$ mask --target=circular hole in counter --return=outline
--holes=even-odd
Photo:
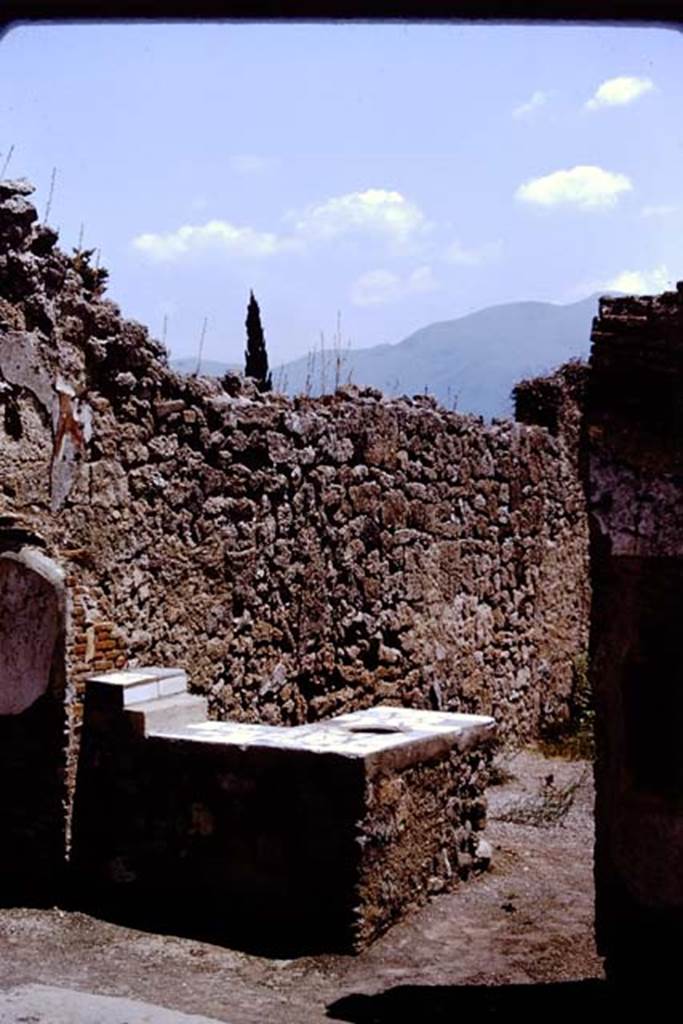
[[[364,734],[371,734],[380,735],[401,733],[403,730],[397,727],[380,725],[374,726],[369,725],[367,726],[351,726],[347,727],[349,732]]]

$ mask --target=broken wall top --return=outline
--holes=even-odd
[[[605,448],[629,466],[647,468],[655,472],[679,473],[683,471],[683,297],[683,281],[675,290],[655,296],[603,298],[593,325],[589,385],[589,431],[593,450]]]

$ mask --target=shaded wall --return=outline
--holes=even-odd
[[[53,902],[63,874],[65,845],[64,658],[64,617],[63,584],[58,569],[38,551],[27,546],[20,551],[2,550],[6,535],[0,528],[0,820],[3,826],[0,847],[0,903]]]
[[[635,966],[640,978],[670,962],[683,937],[683,658],[679,632],[683,605],[683,285],[677,291],[652,298],[602,300],[599,318],[595,321],[586,419],[592,552],[593,609],[591,635],[591,671],[598,717],[596,882],[598,942],[613,972],[630,974]]]

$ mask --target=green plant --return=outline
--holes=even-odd
[[[195,373],[194,376],[199,376],[201,369],[203,351],[206,334],[208,323],[208,318],[204,317],[203,323],[200,335],[198,350],[198,355]]]
[[[0,172],[0,179],[4,179],[6,175],[7,171],[12,155],[14,151],[14,144],[11,144],[9,149],[6,155],[2,168]]]
[[[505,745],[501,745],[495,753],[491,764],[489,768],[488,779],[489,786],[495,786],[504,785],[514,780],[516,776],[512,769],[512,765],[519,753],[519,749],[515,747]]]
[[[245,375],[255,380],[260,391],[265,392],[272,390],[272,377],[269,371],[264,331],[261,322],[259,307],[252,291],[250,295],[246,320],[247,342],[245,354]]]
[[[587,654],[581,653],[573,658],[572,666],[573,674],[572,689],[569,701],[570,712],[567,724],[542,738],[537,745],[546,757],[559,757],[569,760],[593,760],[595,754],[594,739],[594,723],[595,717],[589,673],[589,660]]]
[[[306,372],[302,394],[308,398],[314,393],[322,395],[338,391],[340,387],[351,385],[352,369],[348,368],[351,339],[343,341],[341,321],[341,314],[338,310],[336,327],[331,348],[326,345],[325,333],[321,329],[319,346],[315,345],[307,352]],[[316,375],[318,380],[317,388],[315,383]]]
[[[96,296],[102,294],[105,290],[109,272],[104,268],[100,267],[97,263],[93,266],[90,261],[96,253],[96,249],[87,249],[73,248],[72,264],[75,270],[80,274],[84,287]]]
[[[572,663],[573,677],[572,693],[571,697],[572,717],[580,720],[583,715],[592,710],[592,695],[589,676],[589,662],[587,653],[580,653],[575,656]]]

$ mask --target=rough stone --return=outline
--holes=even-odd
[[[129,664],[172,663],[186,668],[193,692],[207,697],[213,718],[294,725],[383,703],[493,715],[509,741],[525,741],[568,720],[577,665],[585,655],[589,604],[587,519],[577,463],[578,396],[569,387],[552,390],[559,403],[554,432],[535,424],[484,424],[481,419],[450,412],[423,398],[388,399],[379,392],[348,387],[321,400],[262,393],[233,374],[221,381],[180,376],[169,368],[161,345],[102,296],[102,280],[85,259],[44,244],[44,227],[28,224],[10,203],[8,219],[0,224],[0,514],[19,514],[66,577],[65,651],[66,780],[74,790],[85,676]],[[22,198],[22,189],[3,182],[5,199]]]

